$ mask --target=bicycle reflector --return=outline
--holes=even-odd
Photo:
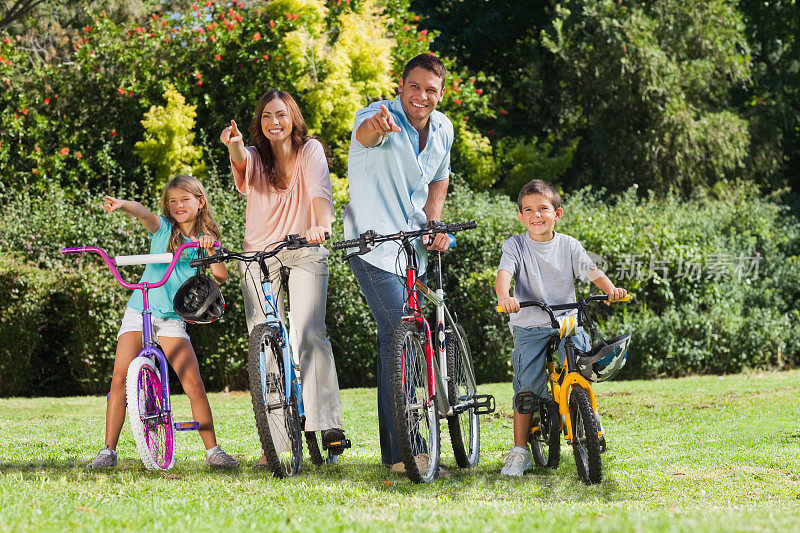
[[[631,338],[630,334],[625,334],[596,345],[590,352],[577,356],[577,365],[579,373],[588,380],[594,382],[601,382],[612,378],[624,367]]]
[[[177,291],[173,300],[173,310],[188,323],[199,324],[207,324],[217,320],[223,315],[225,306],[224,299],[218,285],[207,274],[199,273],[187,279]]]

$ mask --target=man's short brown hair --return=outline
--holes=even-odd
[[[412,58],[405,66],[403,70],[402,77],[403,81],[405,82],[407,75],[415,68],[420,67],[433,73],[442,79],[442,87],[443,89],[447,74],[446,66],[435,56],[430,54],[424,53]]]
[[[521,212],[521,203],[523,198],[530,195],[541,195],[546,197],[550,202],[554,209],[559,209],[562,203],[560,195],[556,187],[551,183],[547,181],[538,179],[534,179],[523,186],[519,193],[517,202],[519,211]]]

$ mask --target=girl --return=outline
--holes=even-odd
[[[177,374],[191,405],[194,420],[198,422],[200,436],[206,449],[206,461],[210,466],[227,468],[238,467],[239,463],[220,448],[216,442],[211,411],[199,370],[198,362],[183,321],[173,310],[172,300],[179,287],[194,274],[188,259],[180,260],[165,285],[148,292],[154,332],[168,361]],[[198,180],[190,176],[179,175],[168,182],[162,196],[162,217],[155,215],[138,202],[121,200],[108,196],[104,196],[104,209],[109,212],[119,210],[140,220],[151,238],[150,254],[173,252],[184,242],[195,241],[211,255],[214,243],[221,236],[211,214],[204,188]],[[119,332],[111,388],[108,398],[104,447],[89,467],[94,468],[116,467],[117,462],[116,446],[125,417],[126,399],[125,385],[128,367],[142,348],[142,294],[137,289],[130,298]],[[146,266],[141,281],[157,282],[162,278],[168,266],[164,264],[151,264]],[[229,277],[223,264],[217,263],[210,268],[214,277],[220,284]]]
[[[254,145],[246,148],[235,122],[223,130],[220,139],[229,151],[236,188],[247,197],[244,250],[262,250],[289,234],[302,234],[309,242],[323,243],[334,219],[331,184],[326,157],[320,141],[309,138],[306,123],[294,99],[284,91],[270,90],[259,99],[249,130]],[[289,290],[293,326],[298,334],[295,354],[299,361],[306,419],[305,431],[322,431],[322,441],[326,444],[344,439],[338,381],[330,342],[326,335],[325,318],[328,278],[327,249],[320,247],[281,251],[268,265],[273,278],[273,289],[276,294],[280,286],[277,282],[281,265],[289,269]],[[262,307],[264,296],[259,279],[239,263],[249,332],[265,319]]]

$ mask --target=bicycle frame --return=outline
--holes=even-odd
[[[160,375],[161,387],[164,392],[164,408],[160,416],[171,413],[171,405],[168,370],[166,357],[154,340],[152,316],[149,306],[149,290],[163,286],[171,275],[181,255],[186,249],[199,247],[197,242],[189,242],[181,245],[174,253],[164,276],[159,282],[153,283],[146,282],[136,283],[129,283],[124,280],[116,267],[117,264],[146,264],[141,258],[148,256],[119,256],[115,259],[111,259],[103,249],[96,247],[87,247],[65,248],[61,250],[61,254],[82,253],[94,252],[100,255],[118,282],[127,289],[142,291],[143,309],[142,313],[143,323],[143,348],[138,352],[137,357],[151,357],[158,364]],[[181,431],[198,429],[197,422],[174,423],[175,430]],[[170,254],[153,254],[161,257],[154,258],[149,262],[164,262],[163,259]]]
[[[402,320],[415,323],[419,331],[425,335],[425,349],[428,389],[429,393],[428,402],[433,401],[436,396],[436,386],[434,358],[430,325],[423,315],[419,299],[416,290],[418,284],[427,288],[418,278],[418,266],[415,252],[410,240],[405,237],[402,241],[402,246],[407,257],[406,278],[406,286],[409,292],[408,307],[411,314],[402,317]],[[441,350],[444,350],[444,327],[442,322],[441,327]],[[428,288],[428,293],[432,292]],[[446,377],[446,367],[444,371]]]
[[[547,370],[553,398],[557,399],[559,410],[564,422],[566,431],[565,438],[570,445],[573,438],[571,416],[569,412],[569,394],[572,388],[576,386],[583,388],[588,394],[598,427],[598,436],[603,437],[603,430],[597,415],[598,409],[595,394],[591,385],[581,374],[570,369],[575,368],[574,344],[568,336],[565,342],[566,359],[564,367],[557,373],[554,364],[551,360],[547,362]]]
[[[266,317],[264,323],[276,330],[277,334],[277,339],[281,348],[284,367],[289,372],[284,372],[285,389],[289,395],[295,397],[300,418],[304,416],[304,410],[301,384],[297,378],[292,358],[288,332],[277,311],[277,304],[272,295],[272,284],[266,264],[266,260],[259,260],[262,276],[262,287],[265,297],[265,313]],[[266,377],[262,372],[262,390],[266,390]]]
[[[446,322],[452,324],[456,322],[446,305],[442,279],[441,258],[441,252],[435,252],[435,269],[438,288],[434,291],[417,278],[415,285],[416,290],[435,305],[437,350],[439,365],[435,368],[435,377],[440,390],[446,390],[445,385],[449,379],[446,361]],[[441,415],[452,415],[456,412],[471,407],[472,401],[451,404],[447,395],[437,395],[437,401]],[[465,359],[470,366],[465,374],[468,380],[467,386],[469,395],[475,395],[477,391],[477,385],[474,379],[474,370],[471,357]],[[467,353],[469,349],[457,328],[453,328],[454,335],[463,353]]]

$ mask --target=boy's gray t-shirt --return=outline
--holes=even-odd
[[[575,294],[574,279],[579,278],[586,282],[590,281],[588,274],[595,265],[579,241],[570,236],[554,232],[554,238],[546,242],[535,241],[526,233],[513,236],[503,244],[499,268],[510,272],[515,280],[514,295],[520,302],[534,300],[552,305],[574,302],[576,298]],[[528,307],[510,315],[509,326],[532,327],[552,327],[547,313],[536,307]],[[558,316],[577,313],[576,310],[563,310],[554,313]]]

